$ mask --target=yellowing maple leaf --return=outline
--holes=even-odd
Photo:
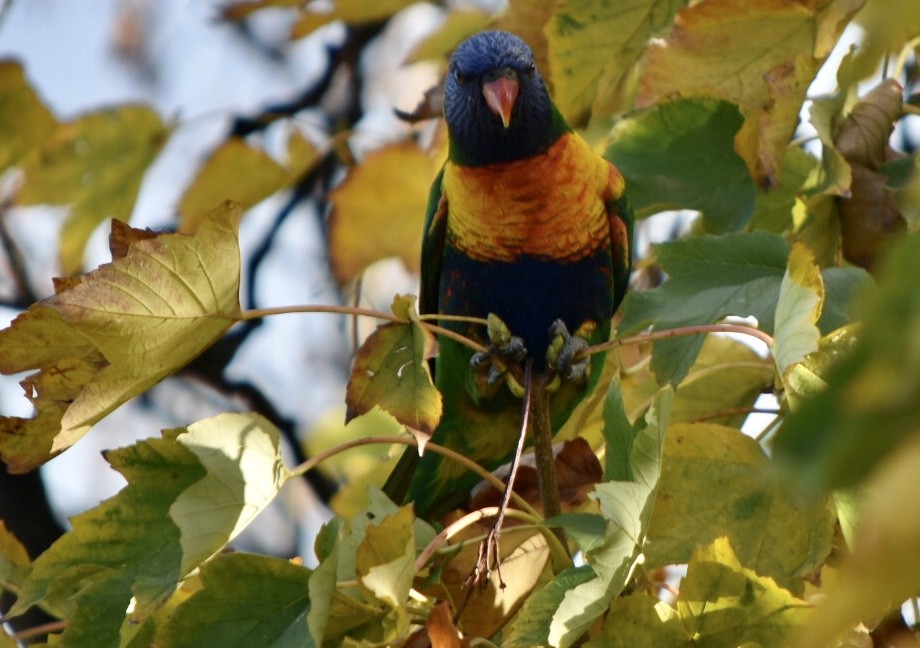
[[[185,365],[224,334],[240,314],[238,301],[240,264],[237,230],[241,215],[240,206],[228,201],[204,220],[194,235],[142,233],[116,221],[113,225],[113,261],[76,280],[57,283],[57,294],[33,305],[0,334],[0,372],[7,374],[38,370],[20,382],[36,409],[34,418],[0,417],[0,455],[13,473],[29,471],[74,444],[101,418]]]

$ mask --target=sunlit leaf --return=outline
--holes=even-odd
[[[819,648],[831,644],[833,638],[860,621],[878,618],[883,613],[900,605],[903,600],[915,595],[920,577],[920,556],[916,550],[920,543],[920,517],[906,513],[920,509],[920,489],[916,488],[916,471],[920,456],[920,438],[915,434],[911,442],[901,447],[898,453],[889,458],[866,484],[863,491],[867,496],[861,501],[860,516],[850,554],[842,565],[839,579],[828,590],[813,621],[802,634],[800,641],[793,644],[798,648]]]
[[[782,233],[790,229],[793,223],[793,212],[799,199],[798,195],[807,179],[820,162],[800,147],[789,147],[782,156],[778,185],[766,190],[759,188],[756,193],[754,214],[748,227],[753,230],[764,230],[776,233]]]
[[[183,555],[181,573],[188,573],[221,549],[251,523],[254,518],[272,501],[289,475],[281,459],[279,446],[280,438],[277,428],[258,414],[225,413],[192,424],[176,440],[196,455],[208,474],[180,494],[170,508],[170,517],[180,530]]]
[[[546,28],[555,101],[563,115],[573,124],[584,123],[589,114],[608,115],[622,109],[622,84],[643,52],[649,37],[671,21],[675,12],[687,2],[679,0],[635,0],[613,3],[602,0],[567,0],[556,10]]]
[[[757,442],[736,429],[705,423],[687,424],[673,424],[668,433],[656,503],[648,534],[647,565],[654,567],[687,562],[696,548],[726,534],[739,558],[759,574],[772,577],[785,587],[802,590],[802,579],[821,564],[831,549],[833,518],[823,502],[811,503],[781,485],[766,478],[767,457]]]
[[[230,138],[213,152],[183,195],[179,204],[179,210],[184,226],[193,228],[216,206],[227,200],[232,200],[240,204],[244,211],[284,186],[290,177],[284,168],[264,153],[249,146],[240,138]]]
[[[275,557],[231,553],[220,556],[203,567],[201,575],[203,588],[178,607],[165,624],[157,633],[155,645],[165,648],[197,648],[208,646],[236,647],[263,646],[277,648],[292,648],[313,645],[307,620],[311,607],[308,586],[311,571],[303,567]]]
[[[797,468],[798,477],[810,488],[820,490],[852,484],[867,474],[878,461],[905,439],[916,434],[920,420],[920,360],[915,342],[917,329],[920,324],[920,295],[907,278],[920,275],[920,236],[914,234],[907,237],[891,250],[880,273],[878,287],[862,304],[863,325],[860,333],[861,341],[824,376],[829,388],[804,403],[779,431],[775,445],[777,458]]]
[[[449,55],[457,45],[468,37],[484,29],[491,20],[491,15],[485,12],[473,9],[457,9],[449,12],[444,21],[435,31],[415,46],[407,58],[408,64],[424,60],[441,58]]]
[[[667,387],[659,392],[645,419],[637,424],[637,432],[629,454],[632,480],[605,482],[596,486],[594,495],[606,525],[605,535],[583,548],[586,563],[593,570],[592,579],[579,572],[565,572],[539,590],[525,605],[522,615],[532,619],[538,612],[552,617],[550,621],[532,629],[515,628],[520,642],[526,639],[537,645],[570,646],[605,612],[613,599],[622,591],[631,575],[643,547],[660,475],[661,459],[668,423],[672,392]],[[618,425],[619,416],[614,416],[610,424]],[[538,627],[545,635],[533,636]],[[544,610],[550,606],[555,606],[554,610]]]
[[[49,137],[56,127],[56,120],[26,80],[23,67],[18,61],[0,61],[0,174],[10,166],[17,163],[32,150],[42,144]]]
[[[277,7],[300,7],[304,5],[304,0],[240,0],[223,5],[220,9],[221,17],[226,20],[243,20],[252,13],[264,8]]]
[[[898,52],[910,39],[920,34],[920,6],[912,0],[869,0],[853,20],[863,28],[863,35],[854,60],[852,73],[854,80],[864,79],[876,73],[885,55]]]
[[[367,266],[378,260],[394,256],[400,258],[409,270],[418,271],[422,232],[430,186],[437,173],[436,161],[414,143],[405,142],[389,146],[369,154],[361,164],[353,168],[347,177],[329,196],[332,207],[329,223],[330,259],[339,282],[347,282],[359,276]],[[387,236],[379,236],[384,230]]]
[[[292,28],[292,38],[298,38],[308,35],[324,24],[334,21],[339,20],[352,25],[361,25],[386,19],[412,3],[414,0],[337,0],[329,11],[328,3],[315,1],[309,2],[300,1],[299,6],[306,6],[299,19]]]
[[[389,413],[424,442],[433,432],[441,416],[442,408],[441,395],[434,386],[427,360],[433,356],[436,344],[434,336],[421,325],[415,312],[414,297],[397,297],[394,301],[394,312],[408,320],[404,323],[389,323],[379,326],[357,351],[346,393],[347,421],[376,407]]]
[[[613,130],[611,143],[605,154],[626,177],[627,196],[640,217],[669,209],[687,208],[702,211],[706,232],[721,233],[739,229],[747,223],[754,211],[755,189],[744,162],[734,150],[733,139],[743,121],[736,108],[726,102],[704,98],[697,98],[671,102],[644,110],[620,121]]]
[[[780,376],[785,380],[787,373],[793,365],[799,363],[809,354],[817,349],[821,335],[817,325],[824,300],[824,286],[819,269],[812,254],[804,244],[797,243],[792,246],[788,261],[788,267],[781,284],[776,309],[776,318],[773,354]]]
[[[767,186],[775,184],[780,159],[797,123],[800,108],[811,81],[849,19],[865,0],[841,0],[824,3],[817,7],[813,4],[775,0],[753,3],[743,0],[710,0],[679,11],[672,31],[666,40],[650,45],[640,83],[639,105],[646,105],[674,96],[712,95],[737,104],[745,117],[745,124],[736,141],[738,149],[758,183]]]
[[[45,204],[70,204],[70,215],[60,233],[60,257],[64,274],[73,274],[81,269],[85,244],[95,228],[110,217],[127,221],[131,214],[140,185],[147,168],[157,155],[169,132],[155,111],[146,106],[126,106],[89,113],[72,122],[61,124],[51,136],[22,163],[26,179],[16,199],[22,205]]]
[[[698,548],[689,562],[687,575],[681,582],[675,609],[665,603],[641,593],[620,599],[615,602],[600,634],[586,645],[590,648],[646,646],[666,647],[714,646],[762,647],[787,645],[791,635],[808,621],[812,614],[810,606],[776,584],[772,579],[760,575],[737,558],[729,541],[720,537],[711,544]]]
[[[414,564],[415,556],[413,532],[413,514],[411,504],[403,507],[394,515],[385,517],[377,524],[370,524],[366,527],[364,539],[358,547],[355,558],[356,571],[360,582],[378,598],[394,608],[402,607],[407,600],[414,576]]]
[[[77,442],[97,420],[187,364],[215,341],[232,325],[239,312],[238,297],[240,262],[237,233],[240,215],[239,207],[230,203],[213,212],[195,235],[163,234],[152,238],[138,237],[123,256],[66,285],[60,293],[36,304],[15,319],[10,327],[0,332],[0,371],[6,374],[38,370],[23,380],[23,389],[36,408],[35,418],[3,417],[0,421],[0,453],[12,471],[28,471]]]
[[[128,485],[114,497],[94,508],[71,519],[72,529],[35,560],[32,570],[22,587],[14,612],[20,612],[47,598],[58,612],[67,616],[69,621],[64,637],[91,642],[74,645],[118,646],[118,634],[131,598],[135,597],[138,609],[148,612],[170,594],[182,576],[180,565],[182,558],[179,529],[169,518],[169,507],[180,493],[207,473],[196,457],[173,438],[143,440],[130,447],[107,452],[106,459],[128,480]]]

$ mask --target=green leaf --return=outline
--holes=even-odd
[[[592,497],[596,499],[607,527],[602,542],[592,541],[584,556],[587,564],[593,570],[594,578],[582,582],[580,572],[572,583],[552,581],[543,588],[553,588],[545,594],[540,591],[525,603],[523,614],[536,615],[531,605],[544,605],[559,598],[559,589],[568,584],[573,585],[564,592],[548,626],[548,635],[539,642],[557,646],[570,646],[606,611],[610,603],[625,587],[641,554],[654,502],[673,392],[665,387],[657,395],[644,420],[637,425],[637,432],[630,455],[631,471],[635,481],[605,482],[596,486]]]
[[[861,330],[861,341],[826,374],[827,389],[805,402],[785,423],[778,433],[775,443],[776,458],[794,468],[802,482],[810,489],[820,491],[854,484],[868,473],[882,457],[908,438],[915,435],[920,422],[920,362],[916,342],[916,332],[920,326],[920,295],[908,278],[920,275],[920,234],[906,237],[891,250],[879,274],[878,288],[867,295],[860,310],[864,318]]]
[[[176,438],[195,455],[207,471],[207,475],[180,494],[170,508],[170,517],[180,530],[183,555],[181,573],[185,575],[219,551],[251,523],[260,512],[273,500],[290,474],[285,468],[280,455],[278,430],[267,420],[257,414],[225,413],[194,423]]]
[[[800,147],[787,147],[781,160],[778,185],[765,189],[758,187],[756,194],[754,214],[749,224],[750,230],[763,230],[780,234],[791,229],[793,222],[793,213],[797,205],[801,205],[799,198],[803,185],[820,162],[817,159]]]
[[[511,627],[503,639],[503,645],[510,648],[526,648],[544,644],[549,635],[554,613],[556,612],[567,592],[596,578],[593,568],[587,565],[571,567],[558,574],[553,580],[531,594],[526,601],[523,608],[515,618]]]
[[[0,589],[19,589],[31,566],[31,561],[24,545],[8,530],[4,521],[0,518]]]
[[[611,3],[604,0],[570,0],[561,4],[545,28],[549,48],[548,52],[556,105],[571,124],[582,124],[591,112],[594,116],[611,114],[624,108],[624,82],[645,49],[649,37],[671,21],[675,12],[686,1],[662,0],[630,0],[626,2]]]
[[[624,308],[624,317],[619,328],[620,335],[627,334],[651,323],[655,331],[699,324],[710,324],[730,315],[756,317],[760,329],[772,332],[777,297],[789,250],[788,244],[779,236],[763,232],[700,236],[655,246],[658,263],[671,279],[653,290],[629,293]],[[684,378],[702,346],[703,338],[699,335],[655,342],[652,365],[659,382],[677,384]]]
[[[775,647],[790,645],[790,636],[805,624],[813,613],[810,606],[767,578],[744,566],[735,555],[728,540],[721,537],[709,545],[698,548],[689,562],[687,575],[681,582],[676,609],[644,594],[635,594],[615,601],[600,634],[587,644],[587,648],[644,646],[717,648],[723,646],[750,646]]]
[[[603,408],[603,427],[604,439],[606,447],[604,475],[605,481],[633,481],[630,457],[635,438],[637,432],[630,423],[626,415],[621,386],[618,380],[610,382]]]
[[[309,593],[310,569],[273,557],[231,553],[219,556],[202,568],[201,577],[203,588],[177,607],[164,626],[158,630],[155,644],[163,648],[240,648],[256,646],[268,648],[301,648],[320,643],[311,639],[307,618],[311,608]]]
[[[131,214],[143,176],[169,134],[156,112],[146,106],[126,106],[86,114],[73,122],[63,124],[23,164],[26,180],[17,196],[17,202],[24,205],[43,204],[71,204],[71,212],[61,231],[60,257],[63,271],[70,276],[82,268],[83,251],[87,241],[98,225],[111,217],[127,221]]]
[[[776,308],[773,356],[781,377],[784,381],[788,370],[795,364],[799,363],[810,353],[816,350],[821,336],[817,324],[824,300],[824,287],[820,272],[812,254],[803,243],[795,243],[792,248],[788,261],[788,268],[782,279]]]
[[[122,404],[183,367],[223,335],[238,316],[240,261],[237,233],[241,210],[230,202],[212,213],[195,235],[150,233],[131,229],[121,224],[113,225],[113,261],[78,279],[58,285],[58,294],[33,305],[0,334],[0,370],[5,374],[38,370],[21,381],[25,392],[36,408],[35,418],[0,417],[0,455],[14,473],[32,469],[76,443],[94,424]]]
[[[23,158],[34,149],[42,144],[54,131],[57,124],[54,117],[26,80],[22,64],[16,61],[0,61],[0,174]]]
[[[615,164],[626,179],[626,194],[639,217],[670,209],[686,208],[702,211],[705,231],[712,233],[723,233],[740,229],[745,226],[755,211],[755,186],[743,161],[734,150],[734,138],[743,121],[736,107],[726,102],[703,98],[674,101],[647,109],[622,120],[615,126],[606,156]]]
[[[673,424],[668,435],[655,508],[648,533],[647,564],[650,568],[688,562],[695,549],[725,534],[742,562],[762,575],[772,577],[785,588],[801,591],[803,578],[819,567],[831,549],[833,518],[824,502],[811,502],[778,482],[767,479],[768,458],[756,442],[736,429],[705,423],[687,424]]]
[[[206,472],[193,453],[171,438],[143,440],[127,448],[106,452],[106,460],[128,480],[128,485],[114,497],[94,508],[71,519],[72,529],[35,560],[32,571],[24,582],[13,613],[18,614],[44,599],[69,620],[64,638],[74,637],[74,645],[91,645],[101,648],[119,645],[119,631],[132,596],[136,599],[136,609],[146,613],[167,598],[183,575],[180,568],[182,557],[179,528],[169,518],[169,508],[181,492],[205,476]],[[78,643],[79,637],[92,638],[90,643]]]
[[[390,323],[379,326],[363,344],[356,354],[346,394],[346,422],[371,410],[376,406],[387,412],[404,425],[424,443],[430,437],[440,419],[442,410],[441,395],[434,386],[427,360],[435,353],[435,337],[419,323],[414,304],[414,297],[398,297],[394,300],[393,309],[396,315],[407,319],[406,323]]]

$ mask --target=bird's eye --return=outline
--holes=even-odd
[[[531,62],[527,68],[526,70],[527,74],[531,75],[535,73],[536,71],[536,67],[534,62]]]
[[[454,68],[453,73],[454,78],[457,82],[461,84],[465,84],[469,80],[469,76],[462,73],[458,68]]]

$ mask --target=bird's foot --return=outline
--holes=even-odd
[[[547,351],[547,365],[552,368],[563,381],[579,384],[585,383],[590,375],[590,356],[586,355],[579,357],[580,353],[589,347],[588,337],[596,327],[593,322],[586,322],[573,334],[569,332],[567,327],[562,320],[556,320],[550,328],[551,342]]]
[[[485,386],[492,387],[499,384],[503,379],[514,394],[520,397],[524,391],[519,381],[510,370],[511,366],[521,362],[528,354],[522,338],[512,335],[506,324],[497,316],[490,313],[488,317],[488,331],[489,345],[485,351],[474,353],[470,361],[472,367],[480,373],[485,371]]]

